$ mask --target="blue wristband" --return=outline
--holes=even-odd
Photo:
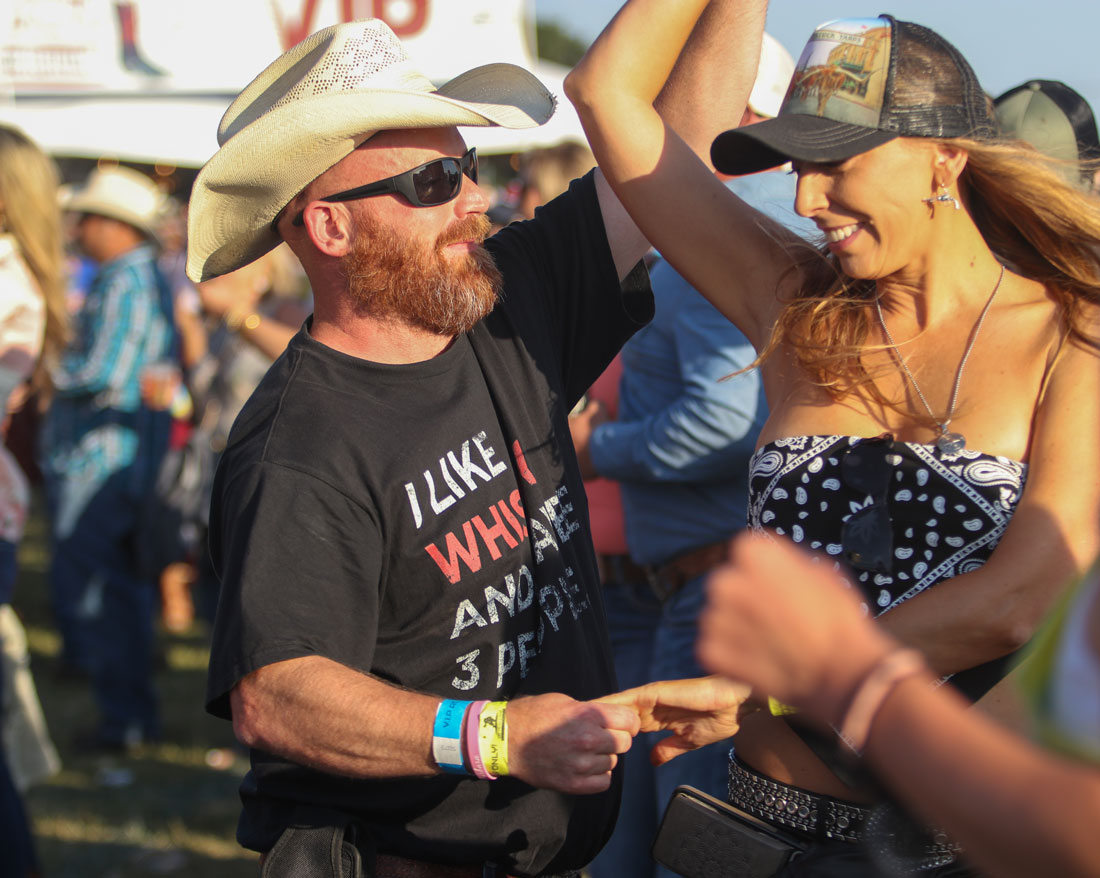
[[[448,773],[467,774],[462,751],[462,729],[465,715],[471,701],[443,700],[438,706],[434,722],[432,748],[435,761],[442,770]]]

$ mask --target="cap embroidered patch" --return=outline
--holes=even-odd
[[[840,20],[823,25],[815,31],[800,57],[781,112],[816,116],[862,126],[878,127],[889,72],[891,29],[888,22],[881,18]]]

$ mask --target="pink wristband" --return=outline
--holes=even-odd
[[[858,687],[842,722],[836,730],[838,735],[853,752],[860,756],[866,744],[873,721],[886,698],[898,682],[927,668],[923,655],[915,649],[900,649],[883,657],[872,669]]]
[[[471,771],[475,777],[481,779],[492,780],[496,777],[489,773],[485,766],[480,752],[479,735],[479,724],[482,711],[489,702],[485,700],[472,702],[467,712],[463,732],[463,747],[467,756]]]

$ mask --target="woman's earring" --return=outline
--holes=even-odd
[[[950,202],[954,204],[955,211],[961,209],[961,205],[957,198],[953,196],[945,185],[940,185],[941,193],[935,196],[926,197],[921,200],[928,204],[934,209],[937,202],[944,203]]]

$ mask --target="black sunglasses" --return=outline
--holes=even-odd
[[[478,183],[478,162],[475,148],[471,148],[461,158],[445,157],[436,159],[394,176],[320,198],[315,200],[330,202],[343,202],[393,193],[400,194],[414,206],[420,207],[435,206],[451,201],[461,192],[463,174]],[[300,210],[292,220],[294,226],[304,225],[304,212]]]
[[[892,574],[893,548],[893,532],[887,504],[887,496],[891,478],[895,470],[887,458],[894,450],[893,438],[888,435],[862,440],[848,448],[840,463],[842,479],[846,485],[872,498],[872,503],[850,516],[843,526],[841,536],[841,545],[844,557],[853,568],[885,575]]]

